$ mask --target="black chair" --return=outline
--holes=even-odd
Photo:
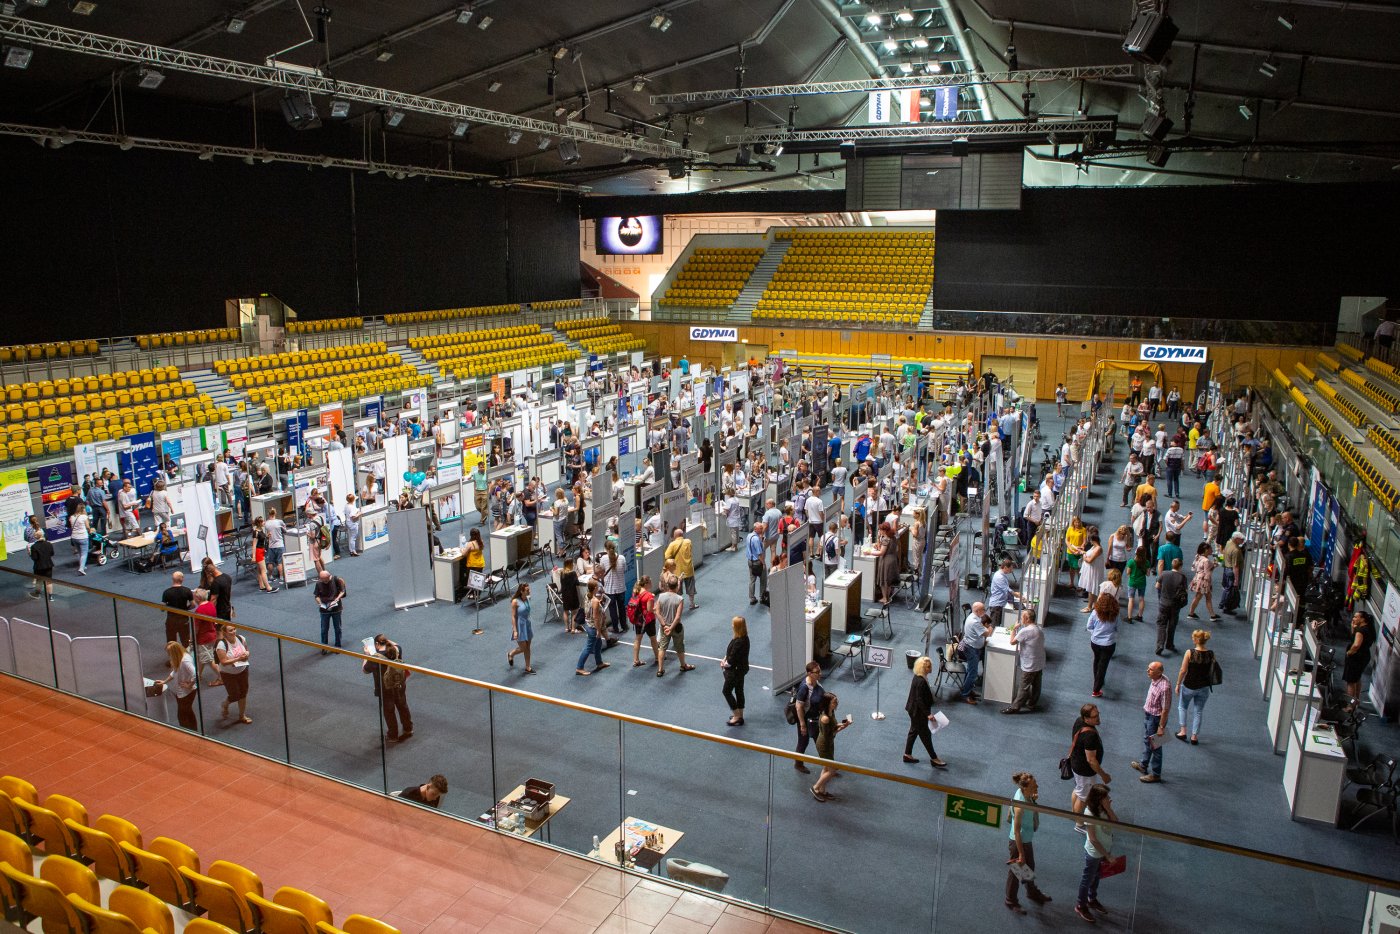
[[[886,638],[892,639],[894,635],[890,617],[888,604],[877,604],[876,606],[866,610],[863,615],[866,622],[867,632],[871,631],[875,623],[882,620],[886,631]]]
[[[831,651],[837,662],[832,671],[833,677],[844,662],[850,661],[852,678],[853,682],[859,680],[856,671],[858,658],[864,669],[865,653],[866,647],[871,643],[871,630],[868,625],[862,631],[849,633],[843,641],[832,646]]]
[[[956,653],[959,642],[950,640],[942,646],[938,656],[938,670],[933,688],[934,696],[938,697],[945,679],[956,687],[960,687],[962,681],[966,674],[966,664]]]
[[[1400,838],[1400,814],[1397,810],[1397,799],[1400,799],[1400,790],[1392,783],[1374,787],[1364,787],[1358,790],[1355,802],[1363,808],[1369,808],[1370,812],[1361,817],[1349,828],[1354,831],[1379,814],[1388,814],[1390,819],[1390,827],[1393,838]]]
[[[1352,784],[1373,789],[1394,783],[1397,766],[1397,759],[1380,753],[1365,765],[1352,766],[1346,769],[1346,780],[1343,790]]]

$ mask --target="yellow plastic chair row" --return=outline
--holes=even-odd
[[[1359,427],[1367,421],[1363,412],[1350,400],[1339,395],[1334,388],[1324,382],[1314,384],[1319,394],[1325,398],[1354,425]]]
[[[539,354],[520,355],[516,354],[489,355],[485,357],[442,362],[439,366],[444,373],[450,372],[455,378],[474,378],[536,366],[542,367],[553,363],[571,361],[579,357],[578,352],[559,344],[558,350],[551,348]]]
[[[392,326],[433,322],[465,318],[486,317],[507,314],[518,314],[522,308],[517,304],[500,304],[495,305],[386,314],[384,317],[385,323]]]
[[[596,317],[555,321],[554,326],[557,330],[561,330],[568,334],[575,330],[609,324],[612,320],[605,316],[594,316]]]
[[[1347,439],[1335,434],[1330,440],[1341,455],[1355,470],[1363,482],[1382,502],[1388,511],[1394,510],[1399,493],[1394,485],[1389,482],[1361,451]]]
[[[396,382],[402,379],[409,380],[409,385],[420,384],[426,379],[413,366],[401,365],[395,367],[362,373],[333,377],[320,377],[278,384],[274,386],[255,388],[248,391],[249,400],[257,404],[270,404],[266,400],[295,395],[323,395],[327,392],[343,388],[347,390],[347,398],[352,391],[351,387],[358,387],[366,384]]]
[[[420,354],[425,359],[433,362],[450,359],[459,359],[479,354],[496,353],[512,350],[520,350],[540,347],[558,343],[551,335],[537,334],[518,337],[446,346],[422,350]]]
[[[646,340],[629,335],[621,335],[613,337],[581,341],[582,346],[590,353],[598,355],[639,350],[644,350],[646,346]]]
[[[1394,464],[1400,467],[1400,441],[1388,430],[1379,426],[1371,426],[1368,432],[1368,439]]]
[[[1293,389],[1293,384],[1290,378],[1285,375],[1280,369],[1274,368],[1271,372],[1274,379],[1279,386],[1286,392],[1288,392]]]
[[[169,403],[115,410],[108,416],[75,416],[0,427],[0,460],[18,460],[67,451],[79,444],[118,439],[142,432],[160,432],[203,426],[229,420],[232,416],[228,409],[216,406],[207,397],[202,401],[195,399],[177,404]]]
[[[330,361],[355,359],[361,357],[385,354],[388,349],[385,342],[378,341],[301,351],[294,351],[217,360],[213,363],[215,372],[222,376],[237,373],[243,373]]]
[[[427,379],[413,367],[397,370],[391,374],[378,374],[311,381],[297,385],[285,384],[264,392],[251,402],[275,411],[299,408],[363,396],[383,394],[423,386]]]
[[[179,370],[173,366],[165,366],[118,372],[107,374],[5,384],[3,388],[3,400],[10,402],[30,401],[89,393],[104,392],[142,386],[149,386],[179,380]]]
[[[342,376],[361,372],[386,369],[402,365],[402,358],[397,352],[378,355],[300,365],[257,371],[247,374],[233,374],[228,377],[231,387],[242,391],[289,382],[305,381],[313,378]]]
[[[1374,384],[1355,371],[1347,370],[1340,373],[1341,379],[1363,395],[1379,408],[1389,414],[1393,414],[1400,409],[1400,397]]]
[[[86,413],[162,401],[176,400],[198,394],[193,383],[179,382],[144,388],[116,390],[58,398],[50,398],[39,401],[11,402],[0,407],[0,424],[11,424]]]
[[[0,346],[0,363],[21,362],[95,355],[99,353],[99,342],[94,339],[83,340]]]
[[[503,341],[526,337],[539,336],[543,334],[538,325],[523,325],[509,328],[492,328],[473,331],[462,331],[410,339],[409,346],[420,351],[437,348],[477,344],[488,341]]]
[[[571,299],[551,300],[540,302],[534,302],[530,303],[532,309],[538,311],[548,311],[563,310],[582,306],[582,299]]]
[[[287,323],[286,330],[288,334],[293,335],[311,334],[345,330],[363,330],[364,321],[362,317],[341,317],[337,318],[306,321],[295,321]]]
[[[210,343],[237,341],[241,335],[238,328],[215,328],[200,330],[139,335],[135,340],[142,350],[147,350],[168,347],[191,346]]]

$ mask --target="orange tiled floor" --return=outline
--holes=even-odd
[[[75,796],[92,814],[111,813],[133,820],[147,838],[168,835],[195,847],[205,865],[221,857],[256,871],[270,889],[289,884],[324,897],[339,919],[355,912],[379,917],[406,932],[597,932],[601,934],[754,934],[809,931],[813,929],[612,869],[351,788],[5,676],[0,678],[0,771],[30,779],[44,795],[56,792]]]

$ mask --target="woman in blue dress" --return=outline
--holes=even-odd
[[[536,673],[531,664],[531,642],[533,637],[530,616],[530,605],[529,601],[530,587],[529,583],[520,583],[511,602],[512,640],[516,643],[516,647],[510,650],[507,655],[508,665],[513,667],[516,654],[524,654],[524,672],[528,674]]]

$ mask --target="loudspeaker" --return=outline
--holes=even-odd
[[[1160,145],[1153,145],[1148,148],[1146,156],[1146,160],[1149,164],[1159,168],[1163,168],[1170,157],[1170,151],[1166,146]]]
[[[752,161],[752,150],[750,146],[746,144],[741,144],[738,148],[735,160],[736,165],[745,166],[750,165]]]
[[[669,177],[673,180],[678,180],[686,178],[688,174],[688,168],[686,164],[683,160],[672,160],[667,163]]]
[[[580,158],[578,146],[576,141],[571,139],[561,139],[558,146],[558,152],[562,162],[567,165],[571,165],[578,162]]]
[[[1166,13],[1145,11],[1137,14],[1125,37],[1122,48],[1125,53],[1137,60],[1152,64],[1160,64],[1167,54],[1179,31],[1178,28]]]
[[[1163,114],[1149,112],[1144,120],[1141,129],[1143,136],[1149,139],[1158,140],[1164,139],[1174,126],[1174,122]]]
[[[956,138],[951,141],[950,149],[953,156],[958,157],[966,157],[969,153],[970,147],[968,138]]]
[[[322,124],[318,113],[308,93],[300,93],[294,94],[289,91],[283,97],[281,103],[284,118],[291,127],[298,130],[304,130],[318,127]]]

